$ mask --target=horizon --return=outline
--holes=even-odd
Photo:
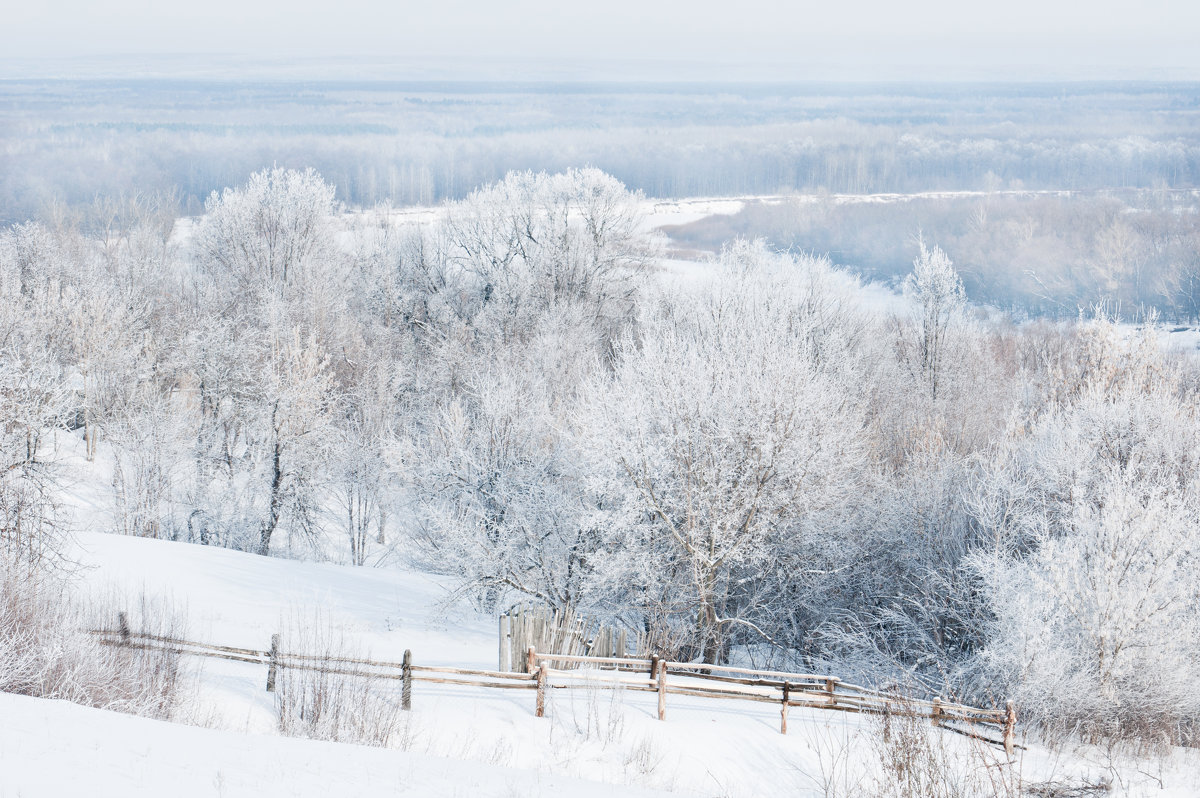
[[[674,3],[614,0],[602,8],[526,0],[504,5],[470,0],[452,0],[435,8],[346,0],[334,14],[313,0],[285,4],[280,0],[217,0],[202,7],[153,5],[140,0],[112,0],[101,5],[75,0],[51,0],[12,9],[0,34],[0,78],[107,72],[108,77],[233,74],[252,79],[282,75],[302,79],[327,70],[365,72],[374,80],[414,77],[585,80],[640,79],[644,80],[877,81],[1173,80],[1200,79],[1200,6],[1172,0],[1149,0],[1135,8],[1113,0],[1097,0],[1082,14],[1076,3],[1063,0],[1016,0],[1001,7],[967,7],[945,0],[923,0],[901,7],[875,0],[860,0],[833,8],[803,2],[780,8],[769,0],[746,0],[735,8],[707,0],[680,7]]]
[[[791,64],[780,66],[747,62],[712,62],[701,64],[664,59],[612,59],[603,61],[521,58],[454,58],[394,59],[365,56],[337,55],[305,57],[270,57],[222,53],[151,54],[112,53],[100,55],[23,57],[0,56],[0,82],[55,81],[178,81],[245,82],[515,84],[702,85],[850,86],[961,85],[1131,84],[1200,83],[1200,67],[1052,66],[1038,63],[1006,68],[979,66],[955,69],[940,64],[864,65],[849,67],[832,64]]]

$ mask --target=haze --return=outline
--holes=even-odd
[[[287,59],[293,71],[299,58],[318,76],[330,59],[352,56],[373,62],[382,76],[405,77],[426,73],[436,63],[446,75],[516,77],[548,76],[785,80],[845,78],[864,79],[1194,78],[1200,76],[1200,52],[1191,45],[1200,35],[1200,5],[1179,0],[1153,0],[1135,5],[1111,0],[1089,3],[1024,0],[983,6],[938,0],[901,4],[869,0],[841,3],[718,2],[652,3],[623,0],[591,5],[540,0],[500,3],[477,0],[448,0],[435,5],[349,0],[332,6],[312,0],[175,4],[130,0],[99,4],[82,0],[54,0],[9,8],[0,35],[0,75],[27,77],[50,69],[96,75],[95,58],[134,57],[108,67],[123,74],[198,71],[196,63],[145,59],[149,55],[205,55],[204,70],[231,64],[230,58]]]

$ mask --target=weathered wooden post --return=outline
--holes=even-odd
[[[121,642],[125,645],[129,645],[131,642],[131,632],[128,625],[127,614],[123,611],[118,611],[118,627],[121,638]]]
[[[537,670],[536,707],[536,717],[544,717],[545,709],[545,697],[547,685],[548,673],[548,668],[545,662],[538,666]]]
[[[1014,744],[1016,717],[1016,712],[1014,704],[1012,700],[1008,700],[1006,703],[1003,739],[1004,746],[1007,756],[1012,757],[1014,749]]]
[[[656,655],[651,655],[650,675],[650,679],[652,683],[657,677],[658,665],[660,658]]]
[[[787,735],[787,726],[790,692],[790,687],[789,683],[785,681],[782,688],[783,694],[781,710],[781,734]]]
[[[525,672],[532,675],[536,675],[537,661],[537,657],[535,647],[531,644],[526,651],[526,668]]]
[[[272,635],[269,654],[269,665],[266,688],[267,692],[275,692],[279,649],[280,635],[277,633]]]
[[[830,707],[836,707],[836,701],[835,688],[839,679],[830,677],[825,679],[825,689],[828,696],[828,700]]]
[[[942,713],[940,697],[932,699],[931,719],[932,725],[936,727],[940,726],[941,717]]]
[[[411,709],[412,684],[412,650],[406,649],[403,655],[402,662],[402,709],[407,711]]]
[[[501,673],[510,671],[512,667],[511,654],[510,619],[507,614],[501,614],[499,618],[499,665],[498,669]]]
[[[658,719],[661,721],[665,720],[667,677],[667,664],[665,660],[658,661],[657,686],[658,712]]]

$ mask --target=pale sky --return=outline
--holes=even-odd
[[[389,2],[370,0],[7,0],[0,18],[0,59],[43,59],[152,54],[216,54],[287,59],[362,56],[390,59],[529,59],[558,64],[656,60],[675,65],[693,64],[702,72],[729,65],[750,76],[802,79],[816,66],[878,73],[878,77],[908,77],[905,68],[926,68],[949,77],[969,77],[980,72],[1002,77],[1010,68],[1024,77],[1040,75],[1042,69],[1085,77],[1200,77],[1200,0],[1090,0],[995,0],[986,4],[962,0],[836,0],[791,2],[760,0],[598,0],[590,4],[562,0],[437,0]]]

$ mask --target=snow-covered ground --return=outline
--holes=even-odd
[[[823,795],[835,780],[848,796],[876,771],[873,720],[843,713],[792,709],[787,737],[778,733],[779,712],[773,705],[669,696],[666,722],[657,721],[655,695],[597,688],[550,692],[546,718],[534,717],[532,692],[417,683],[402,737],[389,749],[293,739],[278,735],[273,694],[265,692],[265,669],[259,665],[213,660],[189,660],[198,670],[189,718],[207,728],[148,720],[48,701],[0,694],[0,797],[186,795],[268,797],[302,795],[527,796],[674,795],[701,796]],[[359,652],[390,659],[411,648],[416,663],[495,668],[495,620],[460,606],[445,607],[446,591],[438,579],[417,572],[298,562],[194,545],[85,532],[78,535],[74,554],[84,567],[79,587],[136,604],[141,595],[168,598],[187,613],[187,637],[214,643],[265,649],[272,633],[317,623],[340,628]],[[953,734],[932,732],[936,747],[967,769],[987,766],[1025,780],[1114,778],[1118,795],[1180,798],[1200,794],[1200,765],[1189,754],[1115,766],[1101,754],[1054,755],[1034,745],[1009,765],[999,750]]]
[[[52,701],[0,694],[0,798],[132,798],[139,796],[185,798],[251,796],[271,798],[382,796],[453,796],[457,798],[553,795],[598,798],[612,794],[612,786],[482,761],[467,761],[418,753],[209,729],[144,719]],[[624,785],[621,794],[647,798],[665,793]]]

